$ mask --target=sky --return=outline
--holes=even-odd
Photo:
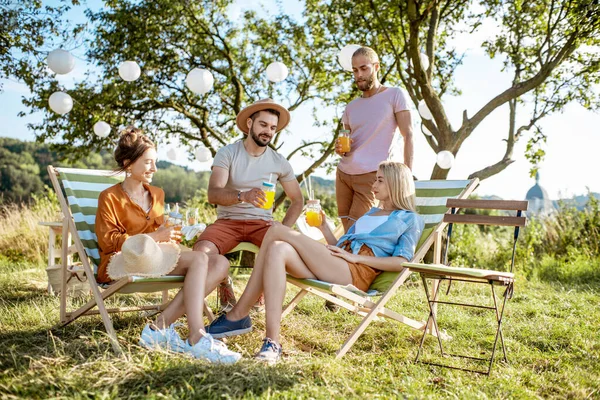
[[[540,167],[540,183],[547,191],[551,199],[566,198],[587,193],[587,189],[600,193],[600,179],[595,176],[600,145],[600,115],[575,104],[569,104],[562,112],[542,119],[540,126],[548,138],[544,148],[546,156]],[[503,71],[501,60],[490,60],[481,49],[481,42],[494,33],[495,26],[485,23],[481,30],[471,35],[461,35],[452,39],[450,44],[466,55],[463,63],[455,73],[455,85],[463,91],[460,97],[444,97],[443,101],[448,116],[453,126],[459,126],[464,109],[470,117],[489,100],[510,86],[511,74]],[[463,179],[473,172],[499,161],[505,150],[504,140],[508,129],[508,106],[493,111],[464,143],[449,174],[449,179]],[[515,145],[513,158],[515,162],[499,174],[483,181],[476,192],[481,195],[496,195],[506,199],[523,199],[528,189],[536,182],[529,175],[530,165],[524,156],[526,137]],[[42,121],[42,114],[35,114],[20,118],[16,114],[27,109],[21,103],[22,97],[30,94],[24,85],[11,80],[3,80],[4,92],[0,94],[0,136],[18,138],[22,140],[35,140],[34,134],[27,129],[27,123]],[[281,151],[285,156],[298,145],[301,138],[310,140],[330,133],[312,125],[311,103],[295,110],[285,136]],[[412,110],[415,133],[415,151],[413,172],[420,179],[428,179],[435,162],[436,155],[429,146],[420,130],[420,118],[417,112]],[[279,6],[273,0],[251,1],[239,0],[230,8],[230,18],[236,21],[244,10],[253,8],[267,14],[269,9],[277,10]],[[74,51],[77,61],[75,70],[66,76],[57,76],[58,81],[67,86],[82,79],[87,67],[83,58],[83,48]],[[184,148],[177,148],[178,158],[175,162],[198,170],[210,170],[210,163],[188,162]],[[298,18],[302,10],[302,2],[286,0],[285,11]],[[295,171],[300,172],[309,165],[310,160],[295,156],[291,161]],[[81,7],[68,15],[75,22],[83,18]],[[337,117],[335,109],[320,110],[320,116]],[[314,175],[334,179],[334,175],[319,169]],[[171,147],[161,146],[159,150],[159,158],[167,159],[166,152]],[[102,3],[97,0],[88,1],[88,6],[95,8]],[[347,75],[349,81],[353,75],[340,69],[340,73]],[[526,110],[521,110],[521,117],[526,118]]]

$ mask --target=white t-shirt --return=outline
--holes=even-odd
[[[236,190],[247,191],[253,188],[261,188],[263,181],[269,181],[271,173],[274,181],[286,182],[296,179],[292,168],[287,159],[269,147],[266,147],[266,151],[258,157],[250,156],[243,145],[243,139],[232,144],[223,147],[216,153],[212,167],[219,167],[229,171],[229,176],[225,188]],[[247,203],[240,203],[229,206],[217,205],[217,218],[238,220],[253,219],[272,220],[272,209],[262,209]]]
[[[369,233],[385,222],[386,222],[389,216],[387,215],[379,216],[365,215],[359,218],[356,222],[355,233]]]

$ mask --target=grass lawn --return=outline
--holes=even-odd
[[[284,360],[272,368],[253,361],[252,356],[260,347],[264,326],[264,315],[253,315],[254,331],[250,334],[227,340],[228,346],[244,355],[242,361],[233,366],[216,366],[182,356],[159,352],[149,352],[137,346],[137,338],[146,320],[141,314],[126,314],[114,318],[115,326],[126,355],[121,358],[114,356],[99,317],[84,317],[63,329],[49,330],[58,320],[59,299],[45,293],[45,270],[35,265],[1,263],[0,268],[0,399],[23,398],[395,398],[600,398],[600,288],[580,285],[565,287],[554,283],[518,281],[505,315],[504,335],[508,349],[509,363],[497,362],[490,377],[414,363],[420,335],[407,327],[385,321],[372,324],[343,360],[335,360],[334,353],[357,324],[357,317],[346,312],[331,313],[326,311],[321,300],[308,296],[282,324]],[[493,336],[493,314],[486,312],[488,326],[478,335],[476,317],[482,311],[467,311],[441,307],[440,324],[454,338],[445,343],[450,351],[466,352],[467,345],[475,356]],[[402,288],[392,303],[396,309],[411,317],[422,320],[427,316],[425,299],[420,282],[415,280]],[[465,290],[453,284],[453,291],[466,298],[487,295],[486,287]],[[426,342],[426,356],[439,362],[435,338],[429,337]],[[139,298],[128,296],[125,301],[136,302]],[[235,286],[242,288],[244,282],[238,281]]]

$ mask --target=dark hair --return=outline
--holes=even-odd
[[[278,117],[279,119],[280,115],[280,112],[274,109],[268,108],[269,109],[265,109],[258,111],[257,111],[250,116],[253,122],[260,112],[264,111],[274,115]]]
[[[115,171],[119,173],[125,171],[130,165],[136,161],[150,148],[156,149],[155,145],[148,137],[144,135],[142,130],[133,126],[129,126],[121,131],[121,135],[116,149],[115,150],[114,154],[118,167]],[[126,159],[130,161],[126,165],[125,163]]]

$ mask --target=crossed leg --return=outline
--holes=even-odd
[[[200,252],[190,251],[181,253],[177,266],[169,275],[185,275],[183,288],[177,294],[164,311],[157,318],[154,325],[160,329],[164,329],[183,315],[187,313],[188,325],[190,334],[188,339],[190,344],[194,344],[201,338],[204,331],[203,313],[204,301],[205,296],[213,291],[216,287],[227,275],[229,267],[229,262],[224,256],[216,255],[208,255]]]
[[[276,224],[270,228],[264,239],[256,260],[253,272],[244,292],[237,304],[227,315],[228,320],[238,320],[248,315],[253,304],[264,289],[265,297],[267,336],[277,342],[279,341],[280,322],[286,285],[286,272],[297,278],[314,278],[343,285],[352,283],[352,279],[348,265],[346,261],[332,255],[325,245],[310,238],[281,224]]]

